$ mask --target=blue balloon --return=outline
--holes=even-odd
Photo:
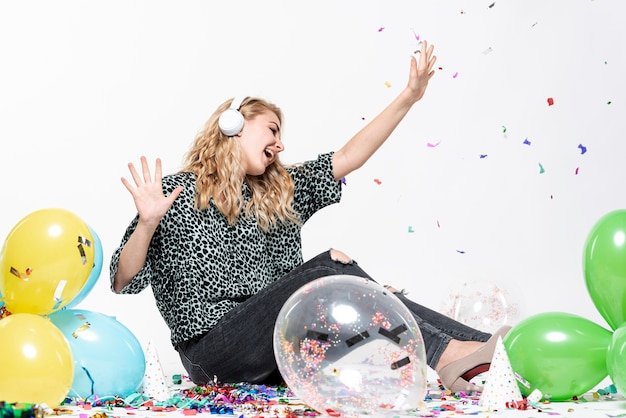
[[[67,396],[80,399],[101,398],[115,396],[126,397],[136,392],[142,383],[146,368],[144,351],[134,334],[125,326],[113,317],[89,310],[67,309],[54,312],[48,316],[53,324],[59,328],[69,343],[74,361],[74,377],[71,389]]]
[[[87,280],[80,291],[63,309],[69,309],[74,308],[85,299],[85,298],[92,290],[99,278],[102,270],[103,260],[103,251],[100,239],[96,232],[89,226],[90,231],[94,240],[94,265]]]

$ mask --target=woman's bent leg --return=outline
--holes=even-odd
[[[323,253],[310,260],[228,312],[211,331],[199,338],[179,345],[180,358],[195,384],[204,384],[216,378],[222,382],[271,383],[266,380],[271,376],[276,376],[277,366],[273,349],[273,338],[274,326],[281,308],[290,296],[307,283],[319,278],[332,275],[351,275],[370,278],[354,261],[348,259],[341,253],[332,250]]]

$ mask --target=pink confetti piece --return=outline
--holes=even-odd
[[[419,41],[420,41],[420,36],[418,34],[417,35],[413,29],[412,30],[412,31],[416,40]]]
[[[375,177],[374,181],[377,185],[381,185],[382,181],[376,178]]]
[[[458,72],[455,72],[452,76],[453,78],[457,78],[458,74]]]
[[[575,175],[578,175],[579,173],[579,168],[578,166],[575,170]]]
[[[440,144],[440,140],[439,142],[433,143],[429,142],[427,143],[427,147],[432,148],[436,147]]]
[[[550,96],[547,100],[548,105],[550,106],[554,105],[554,99],[551,97]]]
[[[380,27],[378,30],[378,32],[382,32],[385,28],[384,27]]]

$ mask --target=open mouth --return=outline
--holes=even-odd
[[[269,149],[265,149],[264,152],[264,154],[270,162],[272,161],[274,157],[274,153],[270,150]]]

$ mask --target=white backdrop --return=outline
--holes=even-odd
[[[183,372],[149,290],[134,296],[117,296],[109,291],[108,260],[136,210],[119,177],[127,175],[127,163],[143,156],[163,158],[165,173],[175,172],[196,132],[220,103],[236,94],[259,95],[279,104],[285,113],[283,162],[298,162],[338,148],[402,90],[408,75],[409,57],[422,39],[435,45],[438,69],[427,92],[377,154],[361,170],[348,176],[342,203],[321,211],[304,228],[305,258],[333,246],[350,254],[377,280],[406,289],[415,300],[439,310],[463,281],[498,282],[520,310],[511,322],[539,312],[556,310],[578,314],[606,326],[587,293],[582,272],[582,250],[591,227],[604,213],[625,207],[624,190],[626,143],[623,139],[626,61],[623,44],[626,34],[626,4],[617,0],[492,1],[228,1],[15,1],[1,0],[0,11],[0,175],[3,180],[0,237],[5,237],[20,219],[39,208],[62,207],[77,213],[98,233],[103,245],[105,264],[99,282],[79,307],[112,315],[132,330],[143,345],[153,341],[167,374]]]

